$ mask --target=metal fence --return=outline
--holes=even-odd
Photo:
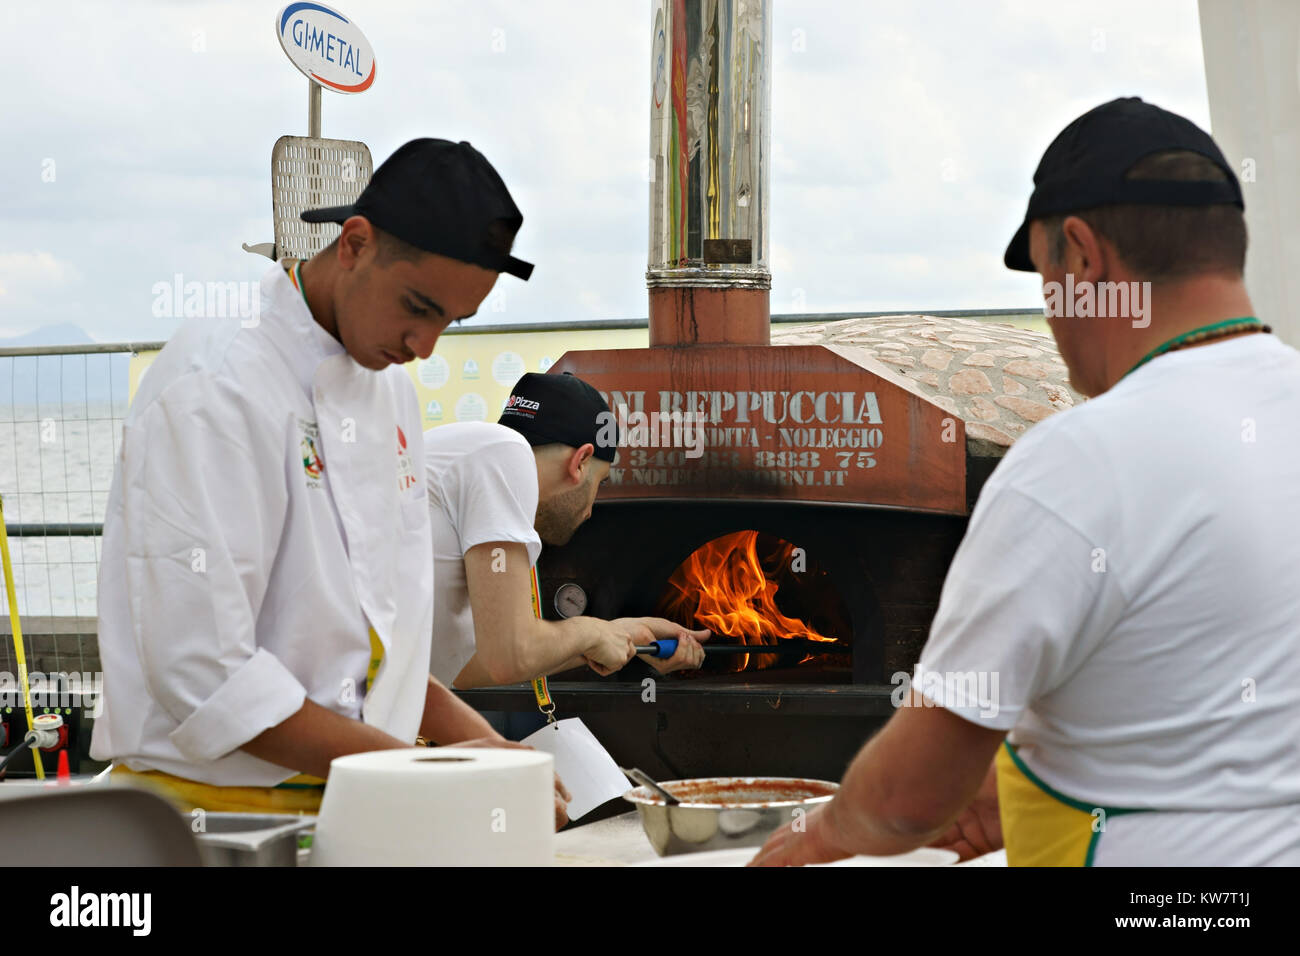
[[[130,343],[0,349],[0,487],[11,546],[20,621],[28,641],[29,667],[43,672],[99,672],[99,654],[95,638],[96,592],[103,520],[129,400],[130,357],[162,348],[162,342]],[[646,327],[645,318],[594,323],[529,325],[484,325],[449,329],[447,334],[540,333],[579,329]],[[1041,324],[1041,313],[1028,310],[967,310],[924,313],[1030,326]],[[793,314],[772,316],[776,324],[822,324],[845,319],[899,314],[895,311],[876,313]],[[0,588],[0,672],[15,671],[7,603]]]
[[[96,672],[100,670],[95,634],[96,590],[102,523],[128,401],[129,356],[158,343],[125,344],[0,349],[0,486],[13,565],[19,615],[27,641],[30,669],[52,673],[63,671]],[[0,671],[15,671],[7,597],[0,589]]]

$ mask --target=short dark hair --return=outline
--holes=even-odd
[[[378,246],[377,255],[377,262],[381,265],[388,265],[395,261],[417,262],[429,253],[387,232],[375,227]]]
[[[1073,214],[1084,220],[1098,235],[1110,241],[1127,266],[1141,279],[1152,281],[1173,280],[1203,273],[1226,273],[1240,276],[1244,270],[1248,234],[1242,210],[1232,204],[1186,206],[1146,204],[1107,205],[1041,219],[1048,236],[1051,261],[1059,265],[1065,254],[1064,219]],[[1227,181],[1229,175],[1211,159],[1190,150],[1166,150],[1149,155],[1132,166],[1125,179],[1180,181]]]
[[[423,250],[371,224],[377,239],[377,264],[387,265],[395,261],[416,262],[427,253]],[[502,255],[507,255],[511,252],[517,231],[505,220],[496,220],[489,225],[486,243],[494,251]],[[334,252],[338,242],[337,236],[322,252]]]
[[[377,250],[377,263],[381,265],[387,265],[394,261],[416,262],[427,253],[422,250],[376,227],[372,227],[376,236]],[[335,251],[339,241],[338,236],[322,250],[322,254],[329,254]]]

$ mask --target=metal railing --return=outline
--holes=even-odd
[[[25,633],[31,635],[34,654],[46,670],[98,670],[98,653],[94,643],[97,574],[104,513],[128,405],[130,356],[162,349],[164,341],[0,348],[0,494],[4,494],[6,529],[11,538],[19,609]],[[469,325],[447,329],[448,335],[517,334],[582,330],[646,328],[644,317],[592,322]],[[924,314],[1028,325],[1041,318],[1041,309],[928,311]],[[904,309],[882,312],[774,314],[771,321],[780,325],[820,325],[849,319],[904,314]],[[0,670],[11,669],[9,640],[0,640]],[[0,588],[0,634],[8,634],[8,607]]]
[[[121,343],[0,349],[0,494],[4,495],[6,528],[13,541],[14,574],[20,615],[35,618],[94,617],[100,534],[127,406],[129,355],[154,343]],[[8,615],[7,601],[0,594],[0,611]]]

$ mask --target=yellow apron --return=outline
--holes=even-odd
[[[1143,808],[1102,807],[1069,797],[1052,788],[1033,773],[1008,742],[1004,741],[996,756],[999,807],[1008,866],[1091,866],[1107,820],[1113,816],[1150,811]]]
[[[318,814],[326,781],[311,775],[299,774],[274,787],[236,786],[219,786],[207,784],[159,771],[134,771],[119,764],[110,775],[117,781],[145,787],[168,799],[184,815],[197,808],[211,812]],[[367,676],[367,689],[373,681],[383,660],[383,647],[372,627],[369,633],[371,656]]]
[[[195,809],[213,812],[312,814],[318,813],[325,786],[325,780],[308,775],[298,775],[275,787],[231,786],[210,785],[158,771],[133,771],[124,766],[116,766],[111,775],[115,781],[137,785],[155,792],[167,799],[184,815]]]

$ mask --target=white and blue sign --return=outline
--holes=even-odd
[[[375,80],[375,58],[371,46],[359,28],[339,12],[323,4],[314,2],[289,3],[277,16],[277,34],[282,48],[293,64],[303,73],[324,87],[341,93],[359,93],[368,89]]]

